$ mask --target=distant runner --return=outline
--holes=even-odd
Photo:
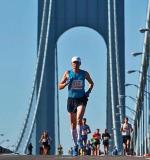
[[[111,138],[110,134],[109,134],[107,129],[105,129],[105,133],[102,134],[102,138],[104,147],[104,154],[107,155],[109,150],[109,139]]]
[[[82,120],[81,133],[81,139],[83,147],[82,148],[82,153],[83,151],[82,155],[85,155],[86,153],[86,147],[88,136],[89,133],[90,135],[91,131],[89,125],[86,124],[86,118],[83,118]]]
[[[100,143],[101,137],[100,130],[98,129],[95,130],[97,131],[93,134],[94,146],[95,146],[94,151],[94,155],[100,155]]]
[[[91,129],[90,129],[89,125],[86,124],[86,118],[83,118],[82,121],[81,134],[81,138],[84,146],[86,146],[87,143],[88,135],[89,134],[91,133]]]
[[[124,148],[123,153],[125,155],[127,155],[130,150],[130,145],[131,137],[131,133],[133,130],[132,126],[129,122],[128,124],[128,119],[129,118],[125,117],[124,122],[121,126],[121,130],[120,128],[122,134],[123,142],[123,150]]]
[[[49,136],[47,131],[44,131],[41,136],[40,140],[39,141],[42,145],[40,148],[40,154],[44,154],[45,155],[50,154],[50,149],[51,145],[50,147],[52,140],[53,139]]]

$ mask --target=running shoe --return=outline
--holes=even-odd
[[[74,146],[73,151],[73,156],[78,156],[78,146]]]

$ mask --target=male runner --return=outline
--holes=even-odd
[[[89,125],[86,124],[86,118],[83,118],[82,120],[81,133],[81,138],[83,147],[82,148],[82,152],[84,153],[81,153],[85,155],[86,153],[86,146],[87,144],[88,134],[92,133],[91,132]]]
[[[130,147],[131,133],[133,130],[132,126],[129,122],[128,124],[128,119],[129,118],[125,117],[124,122],[121,126],[121,129],[120,129],[122,133],[123,143],[123,147],[124,149],[123,154],[126,155],[128,154]]]
[[[102,138],[104,147],[104,154],[107,155],[109,150],[109,139],[111,138],[110,134],[109,134],[107,129],[104,130],[106,131],[102,134]]]
[[[59,84],[59,89],[64,89],[67,85],[68,87],[68,93],[67,110],[68,110],[71,127],[71,133],[74,144],[74,156],[78,155],[77,154],[77,150],[78,144],[80,147],[81,139],[81,131],[82,119],[84,115],[86,106],[88,100],[89,94],[90,94],[94,84],[88,72],[80,69],[81,61],[80,57],[73,57],[71,60],[71,64],[72,68],[71,70],[67,70],[64,74]],[[85,93],[85,80],[87,80],[88,84],[88,89]]]
[[[101,134],[99,129],[96,129],[96,133],[95,131],[93,135],[95,150],[94,148],[94,155],[100,155],[100,146]]]

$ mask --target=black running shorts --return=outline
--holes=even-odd
[[[103,143],[104,146],[109,146],[109,141],[108,140],[104,140]]]
[[[100,140],[99,139],[95,139],[94,145],[96,145],[94,146],[100,145]]]
[[[124,142],[126,144],[128,139],[129,141],[131,139],[130,135],[124,135],[122,136],[123,140],[123,144]]]
[[[77,111],[77,107],[81,105],[82,105],[86,107],[88,99],[88,98],[84,96],[85,97],[77,98],[70,98],[69,96],[67,103],[67,109],[69,113],[76,113]]]

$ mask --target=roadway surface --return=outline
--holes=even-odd
[[[59,159],[66,160],[150,160],[150,157],[143,157],[127,156],[82,156],[78,157],[64,156],[37,156],[21,155],[0,155],[0,160],[61,160]]]

